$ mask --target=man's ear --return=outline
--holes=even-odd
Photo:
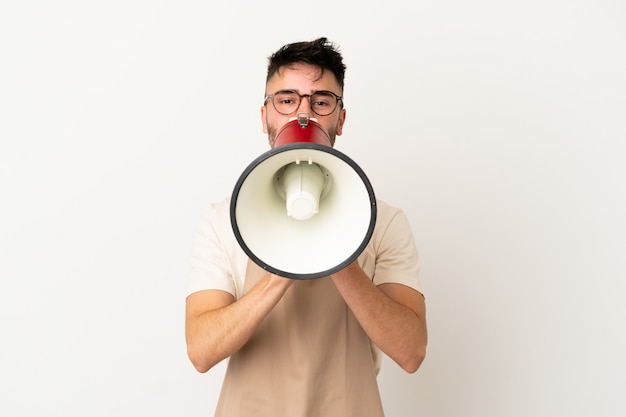
[[[265,106],[261,106],[261,115],[262,121],[263,133],[267,134],[268,132],[267,123],[266,112],[266,108]]]
[[[341,113],[340,114],[336,132],[337,137],[338,135],[339,137],[342,133],[343,124],[345,123],[346,114],[346,110],[345,109],[341,109]]]

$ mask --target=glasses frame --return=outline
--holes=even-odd
[[[334,113],[337,108],[339,102],[341,101],[341,108],[343,108],[343,97],[336,94],[331,91],[325,90],[321,90],[315,91],[310,94],[301,94],[295,90],[283,89],[285,90],[279,90],[269,95],[265,96],[264,101],[264,106],[270,98],[274,108],[279,114],[284,115],[289,115],[295,113],[299,108],[301,104],[303,96],[309,100],[309,106],[314,113],[319,116],[328,116]],[[311,96],[319,93],[330,94],[336,99],[335,105],[333,109],[329,113],[325,114],[321,114],[315,111],[311,103]],[[298,96],[298,102],[296,107],[294,111],[290,113],[283,113],[277,109],[274,100],[274,96],[280,93],[292,93]]]

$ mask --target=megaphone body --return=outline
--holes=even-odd
[[[376,199],[369,180],[361,168],[346,155],[332,148],[329,136],[318,123],[306,116],[299,115],[298,119],[290,121],[277,133],[274,147],[254,160],[244,171],[237,182],[231,197],[230,210],[231,224],[236,238],[242,249],[257,265],[274,274],[294,279],[313,279],[327,276],[342,269],[354,261],[366,247],[372,235],[376,220]]]

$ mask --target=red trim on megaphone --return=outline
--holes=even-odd
[[[308,124],[305,126],[301,126],[300,121],[296,119],[289,122],[281,128],[276,137],[274,145],[275,148],[281,146],[294,143],[314,143],[326,146],[331,147],[330,137],[318,123],[312,120],[308,120]]]

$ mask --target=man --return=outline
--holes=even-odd
[[[294,280],[267,273],[249,260],[237,243],[229,221],[229,199],[211,206],[194,237],[190,288],[186,303],[186,338],[189,357],[198,372],[205,372],[223,359],[230,358],[216,413],[217,417],[283,417],[344,416],[375,417],[384,416],[376,381],[382,351],[408,372],[415,372],[424,359],[427,339],[424,298],[420,291],[418,276],[418,256],[408,222],[402,211],[377,200],[377,221],[372,239],[358,260],[331,276],[312,280]],[[336,135],[341,135],[346,116],[342,98],[345,68],[341,54],[325,37],[309,42],[300,42],[286,45],[270,57],[266,85],[266,98],[261,109],[263,130],[272,146],[281,127],[298,113],[307,112],[322,126],[334,142]],[[331,107],[322,108],[317,93],[334,97]]]

